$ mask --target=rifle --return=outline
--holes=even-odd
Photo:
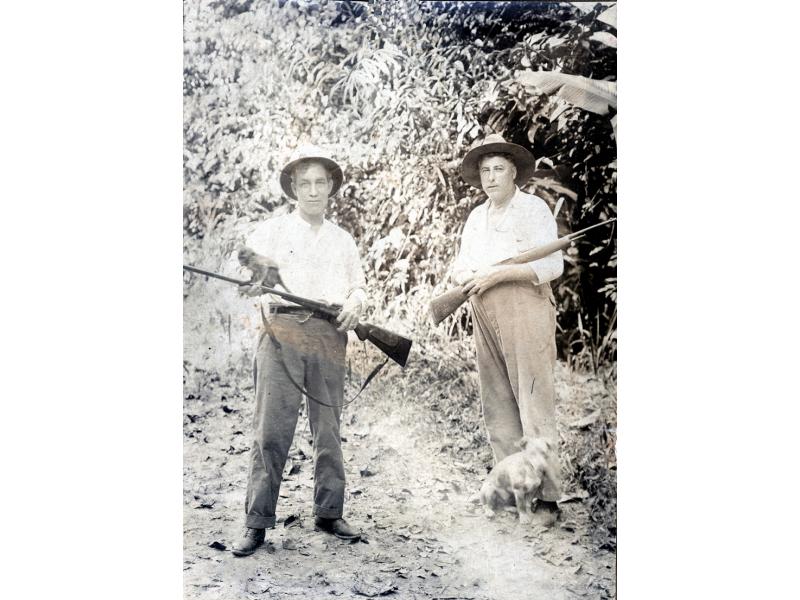
[[[362,341],[369,341],[400,366],[405,367],[412,343],[409,339],[376,325],[360,321],[354,330],[358,338]],[[188,265],[183,265],[184,270],[240,285],[257,285],[263,289],[265,293],[273,294],[304,307],[324,314],[332,318],[337,317],[342,310],[342,306],[338,304],[330,304],[309,299],[260,284],[254,284],[250,281],[236,279]]]
[[[537,248],[529,249],[516,256],[505,259],[492,266],[523,264],[537,260],[568,247],[574,241],[581,238],[591,229],[614,222],[617,218],[612,218],[563,237]],[[430,313],[435,326],[452,314],[469,298],[459,286],[448,291],[434,298],[430,303]]]

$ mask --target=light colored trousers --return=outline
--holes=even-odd
[[[536,286],[531,283],[507,282],[496,285],[480,295],[471,296],[471,301],[480,383],[480,392],[485,424],[496,462],[520,450],[515,444],[524,436],[548,437],[559,447],[555,416],[554,368],[556,359],[555,330],[555,304],[549,284]],[[540,493],[543,500],[556,501],[560,496],[560,482],[546,478]]]
[[[296,427],[302,394],[289,380],[274,346],[268,335],[262,333],[255,356],[254,373],[256,392],[256,404],[253,421],[254,440],[250,455],[250,467],[246,501],[246,526],[253,528],[272,528],[275,523],[275,513],[283,472]],[[325,403],[338,405],[342,404],[345,368],[346,333],[338,332],[328,320],[298,315],[274,315],[270,323],[275,336],[281,344],[283,359],[293,379],[315,397]],[[332,408],[308,401],[308,412],[314,451],[314,515],[326,518],[340,518],[343,513],[345,478],[341,447],[340,428],[341,408]]]

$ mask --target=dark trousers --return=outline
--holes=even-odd
[[[280,363],[280,358],[269,336],[262,332],[254,361],[256,401],[253,424],[254,434],[246,499],[246,527],[269,528],[274,526],[276,507],[284,468],[296,426],[302,394],[291,382]],[[327,320],[299,315],[281,314],[273,317],[269,324],[282,347],[283,359],[293,379],[317,399],[329,404],[342,404],[344,386],[346,334],[339,332]],[[309,400],[308,411],[314,449],[314,515],[327,518],[340,518],[343,513],[345,478],[341,447],[340,428],[341,408],[326,407]]]

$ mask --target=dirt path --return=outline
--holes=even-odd
[[[614,597],[614,553],[589,550],[588,515],[580,500],[564,503],[560,525],[550,531],[521,526],[511,512],[489,520],[469,499],[482,482],[489,454],[476,461],[474,453],[459,453],[458,443],[430,419],[413,411],[414,401],[399,392],[389,398],[379,386],[345,413],[342,433],[348,483],[344,516],[364,533],[364,540],[353,545],[314,530],[311,512],[312,482],[312,454],[306,422],[301,415],[282,487],[276,528],[267,532],[268,543],[249,558],[236,558],[228,551],[242,529],[252,389],[208,381],[198,390],[186,389],[184,464],[184,582],[186,598],[218,599],[237,598],[362,598],[385,594],[388,598],[474,600],[601,598]]]

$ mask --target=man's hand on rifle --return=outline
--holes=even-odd
[[[254,297],[262,295],[265,293],[261,286],[256,284],[251,284],[242,284],[238,286],[238,292],[243,296],[250,297]]]
[[[341,311],[335,320],[340,326],[336,329],[342,332],[352,330],[358,325],[361,314],[363,310],[363,306],[362,302],[355,294],[351,294],[344,303]]]
[[[502,265],[486,267],[476,271],[472,278],[468,279],[462,286],[462,290],[467,296],[471,296],[475,294],[482,294],[499,283],[510,281],[531,281],[538,283],[535,274],[528,264],[522,264],[520,265]]]

